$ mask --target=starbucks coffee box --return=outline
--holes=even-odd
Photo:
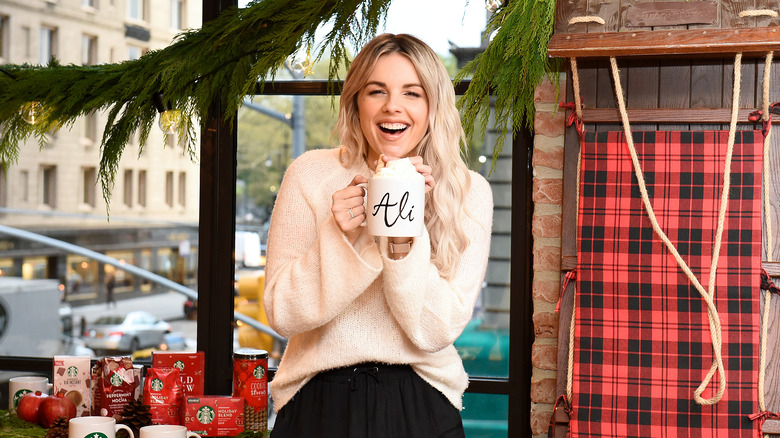
[[[90,416],[92,405],[91,370],[90,356],[54,356],[53,361],[53,380],[52,382],[53,394],[61,394],[73,401],[76,406],[76,416]]]
[[[198,397],[186,397],[182,409],[184,426],[190,431],[205,436],[236,436],[244,431],[244,399],[240,397],[220,396],[200,396]]]
[[[204,352],[172,352],[156,351],[152,353],[152,367],[159,368],[177,368],[179,371],[179,375],[183,388],[183,393],[185,397],[190,396],[198,396],[204,394],[204,380],[205,358]]]

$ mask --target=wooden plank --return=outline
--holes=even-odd
[[[780,387],[780,317],[778,317],[778,309],[780,305],[780,296],[772,294],[770,301],[770,315],[766,343],[767,354],[766,361],[766,368],[764,384],[765,406],[771,412],[778,412],[780,405],[780,392],[776,389]],[[761,295],[761,314],[763,320],[764,296],[764,292]]]
[[[780,50],[780,26],[765,28],[672,30],[665,31],[614,32],[579,34],[554,34],[549,42],[548,51],[550,57],[583,58],[587,57],[632,56],[719,55],[743,52],[743,54],[757,54]]]
[[[756,9],[761,10],[773,10],[780,13],[780,2],[777,0],[756,0]],[[761,27],[776,26],[780,25],[780,17],[772,17],[766,16],[756,18],[756,27]]]
[[[755,0],[730,0],[721,2],[722,9],[721,12],[721,28],[756,28],[756,19],[753,17],[740,17],[739,14],[745,10],[755,10]]]
[[[718,3],[714,1],[666,2],[644,2],[640,3],[634,2],[626,9],[624,16],[624,25],[629,28],[684,25],[693,24],[704,24],[715,25],[718,17]]]
[[[556,391],[558,395],[562,394],[566,394],[566,390],[568,375],[569,332],[571,324],[572,314],[574,307],[576,282],[572,281],[568,285],[561,298],[559,316],[559,323],[557,365],[557,374]],[[566,274],[564,272],[561,277],[561,285]]]
[[[556,12],[554,30],[555,33],[583,33],[587,32],[587,23],[582,23],[568,24],[571,18],[588,15],[588,0],[558,0],[556,3]]]
[[[710,124],[729,124],[731,119],[731,110],[727,108],[668,108],[646,109],[628,108],[627,113],[631,122],[644,123]],[[583,118],[586,124],[595,123],[620,123],[619,111],[615,108],[584,108],[583,113]],[[738,121],[753,127],[749,129],[759,129],[760,125],[754,124],[748,121],[748,115],[757,108],[739,109],[738,114]],[[780,123],[780,117],[775,117],[772,125]]]
[[[622,74],[627,77],[625,92],[626,94],[625,99],[627,108],[647,109],[653,111],[658,108],[659,102],[659,61],[651,59],[643,59],[631,58],[628,62],[628,66]],[[657,129],[656,125],[652,123],[642,123],[641,121],[629,119],[633,131],[653,131]]]
[[[690,91],[691,65],[690,61],[684,60],[674,60],[662,64],[659,74],[659,108],[664,108],[675,109],[675,113],[680,109],[687,108],[690,104]],[[686,131],[690,129],[690,125],[686,121],[685,123],[675,124],[669,124],[657,127],[662,130]]]
[[[762,265],[763,269],[767,271],[768,275],[771,277],[780,277],[780,262],[776,261],[771,261],[763,260]]]
[[[605,25],[591,24],[588,27],[588,32],[618,32],[621,28],[621,15],[620,11],[621,5],[626,0],[618,1],[608,1],[590,0],[588,7],[588,14],[592,16],[597,16],[605,20]]]

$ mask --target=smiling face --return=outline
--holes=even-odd
[[[361,129],[370,147],[367,159],[369,167],[373,167],[380,154],[401,158],[412,156],[428,128],[428,99],[414,65],[407,57],[398,53],[389,53],[379,58],[366,83],[356,96]]]

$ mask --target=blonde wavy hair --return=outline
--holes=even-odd
[[[436,182],[434,189],[426,195],[425,221],[431,240],[432,260],[444,278],[452,279],[461,255],[469,243],[462,225],[466,216],[464,205],[471,181],[468,169],[461,154],[466,141],[455,102],[455,94],[449,75],[436,53],[427,45],[415,37],[405,34],[382,34],[371,40],[354,59],[346,76],[341,95],[338,119],[335,130],[341,143],[341,161],[347,167],[367,158],[370,147],[361,129],[358,113],[357,99],[359,92],[363,89],[379,58],[390,53],[398,53],[407,57],[414,65],[428,99],[429,113],[428,117],[429,127],[415,151],[431,169]]]

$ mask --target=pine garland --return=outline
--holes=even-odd
[[[206,122],[211,104],[218,100],[227,122],[233,120],[245,96],[251,95],[275,74],[289,55],[304,47],[313,48],[316,29],[323,23],[332,22],[333,27],[311,62],[316,62],[326,53],[330,54],[329,78],[338,79],[338,69],[349,64],[347,43],[360,47],[373,37],[384,18],[391,0],[254,0],[245,9],[231,8],[197,30],[182,32],[167,48],[149,52],[137,60],[93,66],[62,65],[54,58],[47,66],[7,65],[0,69],[0,161],[5,169],[19,159],[19,144],[34,135],[42,149],[50,131],[72,126],[78,118],[99,111],[109,114],[101,143],[100,182],[107,205],[124,148],[133,134],[140,131],[140,145],[145,144],[158,112],[153,98],[161,92],[165,104],[182,112],[178,133],[185,140],[191,158],[196,160],[195,121]],[[479,136],[484,137],[494,99],[495,129],[506,135],[509,124],[516,133],[524,121],[529,128],[533,122],[533,91],[549,70],[557,70],[547,58],[547,44],[552,32],[555,0],[513,0],[499,9],[488,24],[487,34],[498,31],[486,50],[462,69],[455,80],[462,80],[473,73],[469,89],[459,102],[467,135],[473,137],[475,124],[479,119]],[[37,101],[45,108],[38,124],[27,124],[20,114],[20,108]],[[494,166],[505,139],[501,134],[494,150]]]
[[[167,48],[149,52],[139,59],[120,63],[94,66],[60,65],[54,58],[48,66],[14,65],[4,66],[0,79],[0,160],[5,168],[19,159],[19,143],[34,135],[42,148],[49,131],[73,125],[77,118],[107,109],[108,117],[101,144],[100,179],[104,197],[108,203],[123,150],[134,132],[140,131],[140,145],[145,143],[158,113],[152,98],[161,92],[166,102],[183,113],[178,133],[186,139],[190,155],[194,160],[196,151],[194,118],[206,121],[211,103],[219,99],[226,120],[232,121],[245,96],[254,94],[258,84],[272,79],[287,57],[305,45],[312,46],[318,25],[332,20],[334,24],[325,44],[317,50],[314,62],[330,51],[330,76],[335,77],[340,66],[348,64],[346,42],[359,47],[374,35],[391,0],[256,0],[243,9],[231,8],[197,30],[183,32]],[[32,125],[24,121],[18,110],[31,102],[40,102],[45,110],[39,123]]]
[[[548,43],[553,31],[556,0],[511,0],[493,15],[486,29],[486,35],[495,34],[485,51],[463,67],[456,77],[456,81],[462,80],[473,73],[470,85],[458,102],[465,131],[471,140],[477,128],[480,138],[484,138],[491,112],[491,104],[495,119],[493,128],[500,133],[493,151],[493,168],[502,149],[509,127],[515,135],[523,126],[532,129],[534,117],[534,89],[550,74],[554,83],[558,83],[559,62],[548,58]]]

